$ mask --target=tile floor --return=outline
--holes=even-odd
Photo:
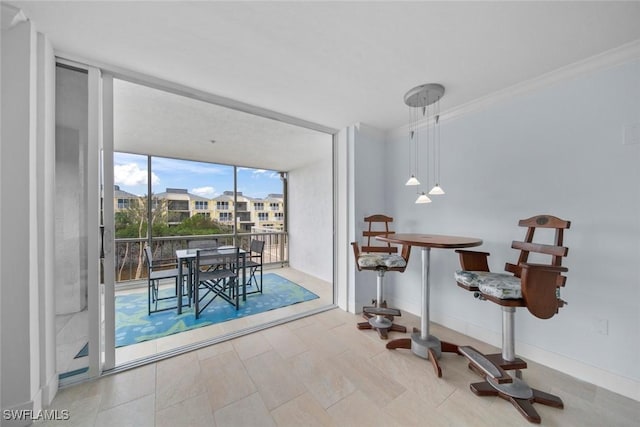
[[[469,370],[464,357],[448,354],[442,356],[443,378],[436,378],[429,362],[414,356],[407,350],[387,350],[374,331],[359,331],[354,327],[360,317],[335,309],[124,372],[60,390],[50,409],[69,409],[71,419],[67,421],[37,423],[46,425],[81,426],[414,426],[530,426],[509,403],[499,398],[474,396],[469,390],[469,384],[479,379]],[[640,403],[534,363],[530,363],[523,377],[534,387],[559,395],[565,401],[565,409],[561,410],[535,404],[545,426],[636,426],[640,413]],[[447,341],[471,344],[481,351],[497,351],[493,347],[434,324],[431,332]],[[397,320],[410,328],[419,325],[418,317],[406,314]],[[392,339],[406,334],[391,333]]]
[[[214,338],[240,330],[301,313],[332,304],[333,300],[333,293],[332,284],[291,268],[266,268],[264,273],[276,273],[296,283],[317,294],[320,298],[309,301],[243,318],[164,337],[159,339],[122,347],[116,349],[116,366],[153,356],[159,353],[176,349],[182,346]],[[88,312],[85,310],[76,314],[56,316],[57,336],[57,373],[63,373],[88,366],[88,358],[73,358],[88,341]],[[118,294],[137,292],[146,292],[146,281],[140,284],[140,288],[118,291]]]

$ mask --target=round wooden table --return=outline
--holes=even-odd
[[[438,377],[443,375],[437,359],[441,356],[442,351],[459,353],[457,345],[439,340],[437,337],[429,334],[429,306],[430,274],[430,248],[449,249],[455,249],[473,247],[481,245],[483,240],[477,238],[441,235],[408,233],[400,233],[387,236],[377,236],[376,239],[387,242],[404,245],[421,247],[422,256],[421,315],[421,326],[420,330],[415,329],[410,339],[404,338],[391,341],[385,346],[389,349],[404,348],[410,349],[416,355],[422,358],[430,360]]]

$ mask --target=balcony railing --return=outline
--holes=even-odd
[[[154,261],[164,262],[175,262],[175,250],[188,248],[188,242],[192,240],[216,240],[218,246],[229,245],[236,245],[248,251],[252,239],[264,241],[263,263],[265,266],[278,264],[284,267],[288,262],[288,237],[286,232],[259,232],[257,233],[240,234],[236,235],[227,234],[157,237],[153,238],[151,245]],[[116,283],[147,278],[147,267],[144,260],[143,249],[147,242],[146,238],[115,239]]]

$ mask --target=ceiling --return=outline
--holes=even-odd
[[[206,1],[50,2],[8,1],[24,11],[40,31],[48,35],[57,51],[166,80],[199,90],[336,129],[360,122],[385,130],[398,128],[410,121],[403,100],[404,92],[417,85],[434,82],[443,84],[447,89],[440,106],[443,113],[557,69],[640,39],[640,2],[394,2],[222,2]],[[220,137],[204,132],[198,136],[206,141]],[[288,156],[286,149],[278,157]]]
[[[114,149],[118,151],[210,162],[279,171],[289,171],[301,168],[320,159],[331,159],[332,136],[328,134],[227,108],[206,102],[121,80],[114,80]]]

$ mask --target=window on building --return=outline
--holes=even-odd
[[[219,215],[219,220],[222,221],[232,221],[232,214],[229,212],[220,212]]]
[[[282,212],[276,212],[275,215],[275,219],[279,221],[283,221],[284,219],[284,213]]]
[[[117,208],[120,209],[128,209],[130,205],[130,199],[126,199],[120,198],[117,201]]]
[[[276,211],[279,210],[279,203],[273,202],[270,203],[270,208],[272,211]]]
[[[229,210],[229,202],[227,201],[217,201],[216,204],[216,209],[219,210]]]
[[[261,221],[267,221],[268,219],[268,213],[266,212],[259,212],[258,215],[258,220]]]
[[[168,203],[168,210],[173,211],[188,211],[189,209],[189,204],[188,200],[169,200]]]
[[[264,203],[262,202],[254,202],[254,210],[259,211],[263,211],[264,209]]]
[[[208,210],[208,201],[195,201],[195,209],[198,210]]]

